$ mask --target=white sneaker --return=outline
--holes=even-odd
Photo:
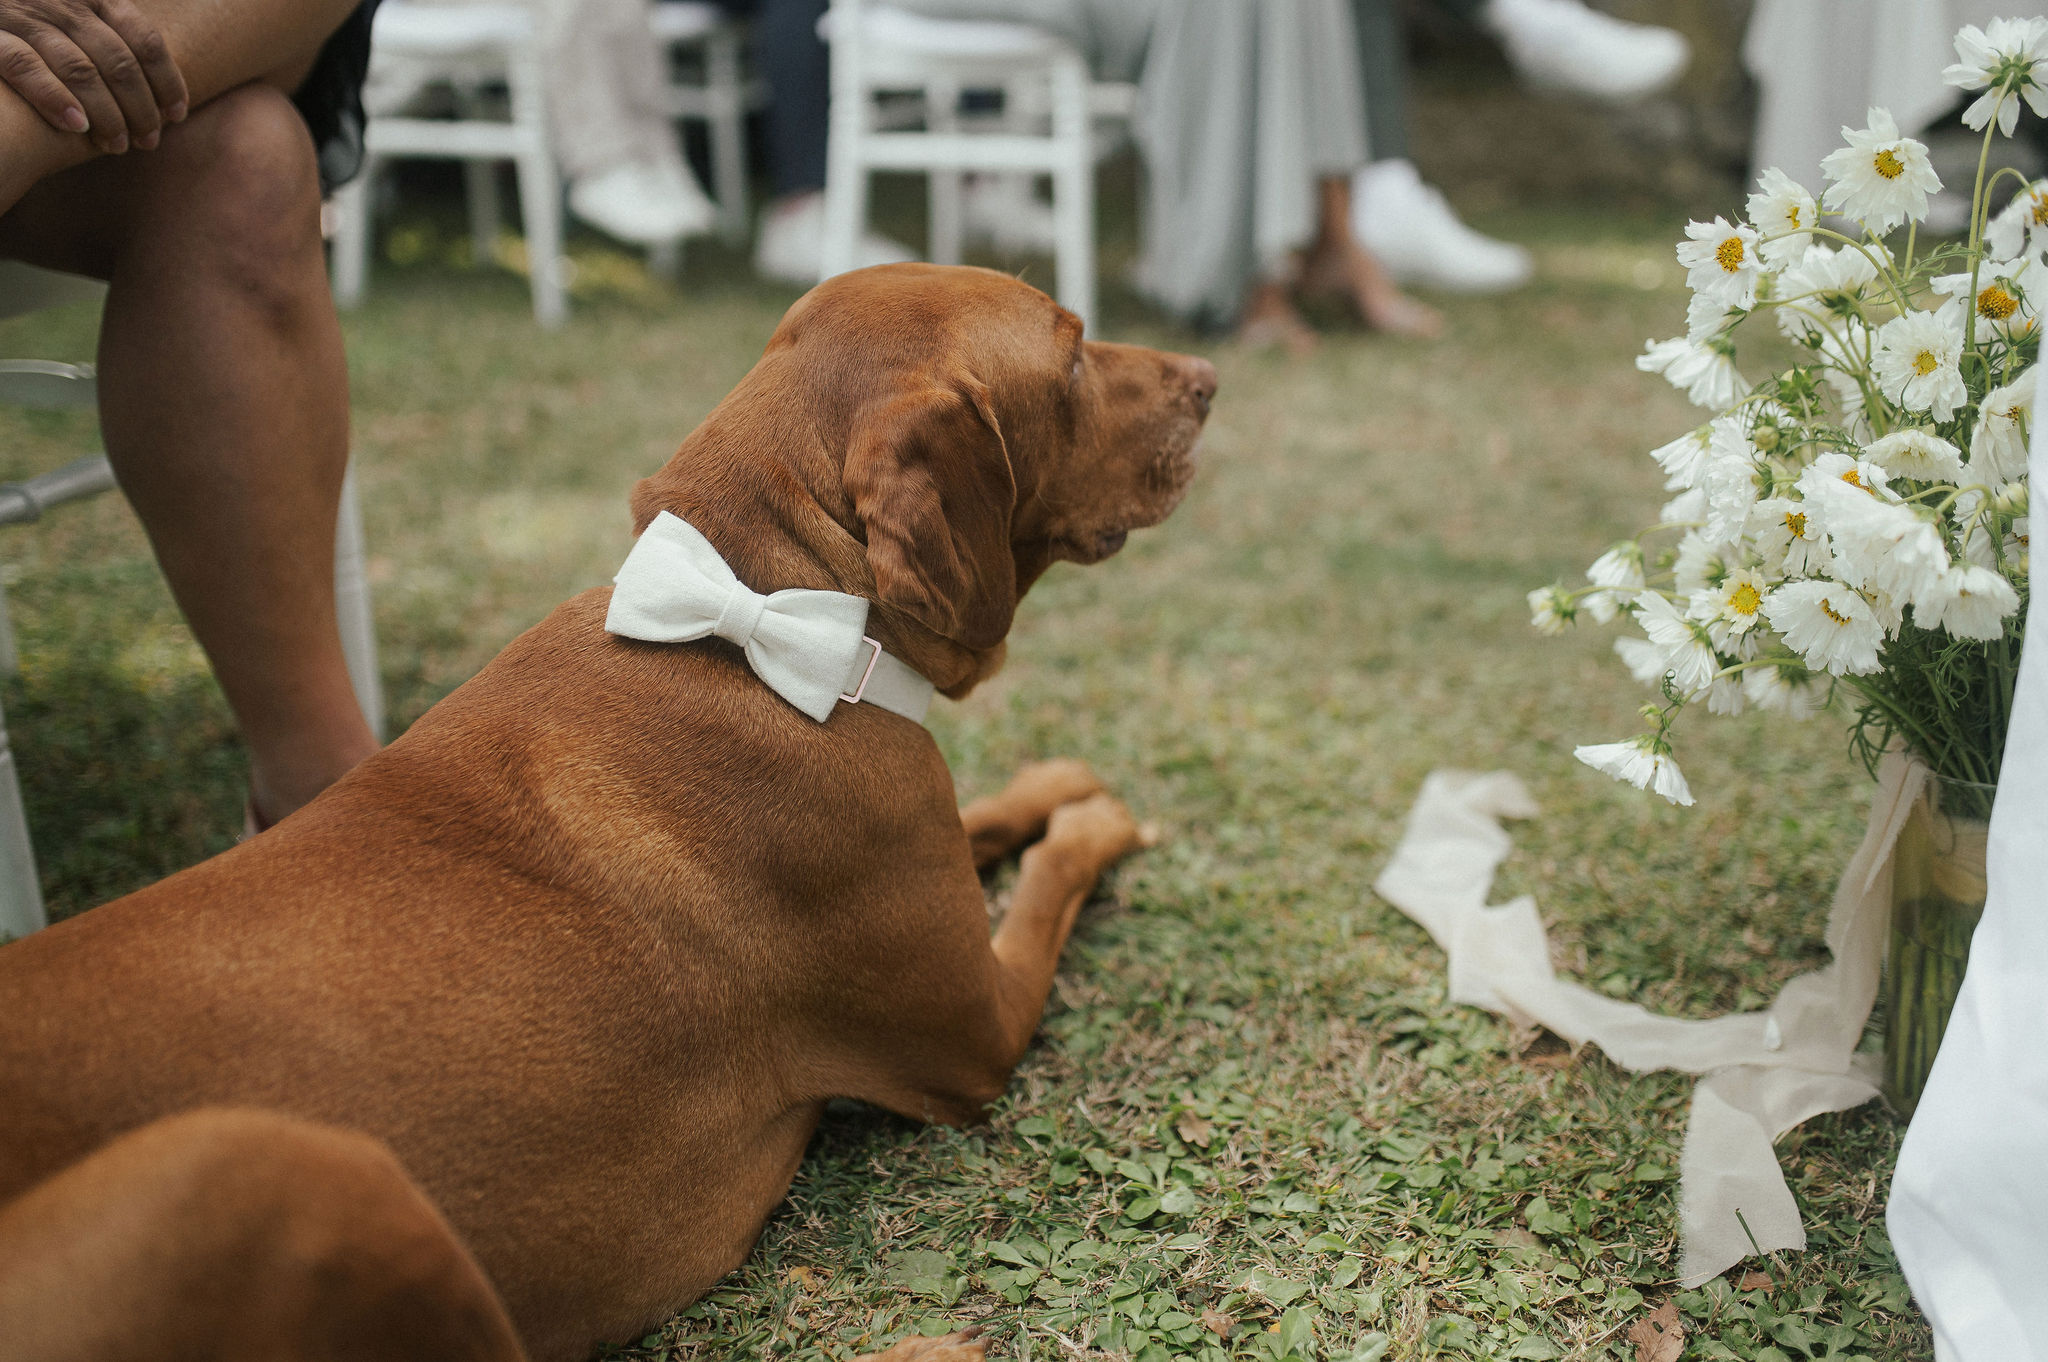
[[[752,264],[757,276],[806,289],[818,283],[823,259],[824,193],[810,192],[771,206],[762,216]],[[863,233],[856,252],[856,268],[913,261],[917,256],[901,244],[873,233]]]
[[[1422,182],[1414,165],[1405,159],[1387,159],[1370,165],[1356,173],[1353,183],[1353,229],[1356,237],[1400,283],[1458,292],[1481,293],[1511,290],[1528,282],[1534,272],[1532,258],[1525,248],[1485,236],[1464,224],[1438,191]]]
[[[987,242],[1000,252],[1050,254],[1055,252],[1056,232],[1053,206],[1036,195],[1034,177],[1021,173],[999,173],[970,176],[962,194],[962,217],[965,234],[970,238]]]
[[[1485,23],[1501,40],[1516,71],[1532,84],[1617,101],[1639,99],[1664,89],[1682,73],[1690,61],[1690,44],[1683,34],[1668,28],[1626,22],[1587,7],[1581,0],[1489,0],[1482,15]]]
[[[618,240],[637,245],[662,245],[709,231],[715,217],[715,207],[678,157],[673,163],[630,162],[573,181],[567,198],[572,212],[583,221]]]

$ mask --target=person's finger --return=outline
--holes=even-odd
[[[120,109],[130,140],[140,149],[154,148],[162,125],[162,115],[140,61],[119,34],[94,15],[81,15],[67,35],[91,61],[101,81]]]
[[[189,108],[189,93],[182,72],[161,33],[129,0],[105,0],[100,9],[101,18],[124,41],[141,65],[158,107],[167,123],[182,121]]]
[[[124,153],[129,144],[127,125],[119,105],[100,78],[95,64],[66,34],[45,27],[32,34],[29,41],[51,72],[64,84],[83,107],[90,124],[89,137],[100,151],[110,154]]]
[[[30,104],[47,123],[60,132],[84,133],[91,125],[83,107],[32,46],[12,32],[0,31],[0,80]]]

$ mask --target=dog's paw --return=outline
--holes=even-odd
[[[1051,814],[1046,841],[1079,851],[1104,867],[1157,842],[1157,827],[1139,824],[1121,801],[1104,792],[1059,807]]]
[[[882,1353],[865,1355],[855,1362],[983,1362],[986,1346],[979,1340],[979,1328],[970,1328],[944,1336],[935,1338],[917,1337],[902,1340]]]
[[[1042,818],[1064,805],[1084,800],[1104,790],[1104,784],[1085,762],[1069,757],[1029,763],[1019,769],[1004,789],[1002,799],[1021,810],[1033,812]]]

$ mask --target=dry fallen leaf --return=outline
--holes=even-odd
[[[1194,1146],[1206,1148],[1211,1141],[1214,1129],[1208,1120],[1190,1115],[1182,1117],[1176,1125],[1176,1132],[1184,1143]]]
[[[1209,1308],[1204,1310],[1200,1318],[1201,1324],[1220,1339],[1227,1339],[1234,1330],[1237,1322],[1233,1316]]]
[[[1493,1236],[1496,1244],[1504,1248],[1520,1248],[1541,1250],[1542,1245],[1538,1237],[1529,1230],[1519,1227],[1513,1227],[1496,1231]]]
[[[1679,1362],[1683,1349],[1685,1334],[1676,1305],[1668,1302],[1635,1324],[1628,1331],[1628,1339],[1635,1344],[1637,1362]]]
[[[783,1274],[784,1281],[797,1286],[801,1290],[807,1293],[816,1291],[823,1283],[827,1274],[813,1267],[801,1266],[788,1269]]]
[[[1738,1279],[1737,1286],[1741,1291],[1764,1290],[1768,1291],[1774,1284],[1771,1278],[1761,1271],[1751,1270],[1746,1272]]]

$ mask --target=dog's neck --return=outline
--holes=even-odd
[[[871,602],[867,632],[951,699],[959,699],[1001,668],[1006,648],[972,649],[939,634],[879,598],[851,502],[840,488],[837,464],[814,438],[783,445],[784,457],[773,462],[724,450],[716,411],[667,465],[637,486],[631,502],[636,534],[664,509],[694,525],[720,552],[741,582],[761,594],[792,588],[831,590],[861,596]]]

